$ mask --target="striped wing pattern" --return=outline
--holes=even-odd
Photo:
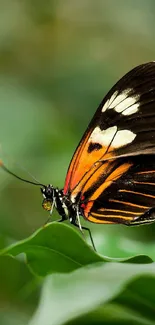
[[[88,192],[82,193],[85,198],[86,205],[84,202],[83,209],[83,215],[90,221],[98,223],[122,223],[129,224],[144,223],[148,221],[155,219],[155,215],[149,215],[149,220],[147,215],[147,221],[143,216],[150,211],[155,205],[155,155],[151,156],[139,156],[133,157],[129,159],[128,158],[118,159],[117,165],[115,165],[115,170],[119,171],[119,164],[121,166],[126,164],[130,165],[129,169],[116,179],[113,178],[112,182],[107,186],[105,190],[97,196],[98,189],[97,184],[92,184]],[[100,175],[100,183],[106,183],[108,178],[103,179],[103,175]],[[91,200],[92,197],[96,194],[95,200]]]

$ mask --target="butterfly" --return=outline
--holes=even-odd
[[[79,144],[76,149],[68,169],[63,190],[50,185],[36,184],[41,186],[41,190],[43,197],[43,208],[51,213],[55,207],[61,217],[60,222],[69,219],[70,223],[82,229],[88,229],[92,244],[95,250],[93,239],[89,228],[82,227],[80,221],[80,216],[91,222],[101,224],[123,224],[129,226],[155,222],[155,62],[150,62],[140,65],[134,68],[125,75],[115,84],[102,101],[86,130]],[[2,163],[3,169],[7,169]]]

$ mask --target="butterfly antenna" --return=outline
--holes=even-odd
[[[16,162],[14,163],[21,169],[27,173],[35,182],[36,184],[37,182],[40,186],[40,182],[30,173],[27,169]]]
[[[9,174],[22,181],[30,184],[41,186],[45,187],[46,186],[40,183],[33,177],[33,179],[37,182],[33,182],[25,179],[17,175],[12,172],[4,165],[2,161],[0,161],[0,167]],[[30,173],[27,174],[31,175]]]

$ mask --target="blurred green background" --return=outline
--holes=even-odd
[[[7,166],[21,177],[30,178],[24,168],[45,184],[51,183],[55,186],[63,187],[66,172],[73,153],[84,131],[103,97],[106,93],[120,77],[133,67],[144,62],[155,60],[155,2],[151,0],[102,0],[80,0],[76,1],[64,0],[0,0],[0,151],[0,155]],[[47,220],[48,215],[41,207],[42,199],[39,188],[21,182],[0,170],[1,183],[0,192],[0,248],[30,235]],[[31,290],[35,286],[29,273],[23,273],[22,266],[18,267],[16,282],[10,270],[6,271],[7,265],[1,265],[1,281],[3,285],[0,296],[0,324],[4,325],[23,324],[29,318],[37,303],[38,293],[35,289]],[[115,257],[129,256],[135,253],[154,253],[155,241],[154,237],[155,225],[136,228],[128,228],[121,226],[108,226],[90,225],[98,251],[103,254]],[[17,293],[20,280],[26,286],[22,294]],[[58,218],[55,212],[53,220]],[[32,281],[32,285],[26,287]]]

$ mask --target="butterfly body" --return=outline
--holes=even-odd
[[[48,185],[43,188],[41,188],[41,191],[43,195],[44,199],[42,204],[44,209],[51,212],[52,215],[53,210],[54,206],[56,208],[58,213],[61,217],[62,218],[58,221],[61,222],[68,219],[73,224],[78,226],[77,223],[78,222],[77,218],[77,214],[81,215],[82,213],[82,209],[81,209],[83,204],[82,201],[76,202],[72,202],[70,198],[62,193],[64,191],[57,188],[54,188],[53,185]]]

